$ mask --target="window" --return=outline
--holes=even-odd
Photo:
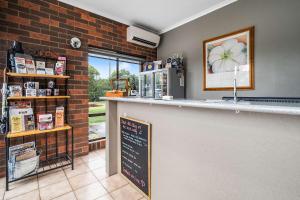
[[[106,52],[97,51],[93,50],[89,55],[88,60],[89,87],[88,91],[89,99],[89,140],[93,141],[105,138],[105,103],[99,99],[100,97],[105,96],[105,93],[113,89],[110,80],[115,79],[129,79],[129,87],[133,90],[138,91],[138,75],[140,71],[142,59],[133,57],[126,56],[118,54],[110,54]],[[118,81],[114,87],[115,88],[121,89],[125,88],[125,81]]]

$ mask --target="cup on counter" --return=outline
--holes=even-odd
[[[26,89],[25,91],[25,95],[28,97],[35,97],[37,92],[37,90],[35,89]]]
[[[34,89],[38,90],[39,88],[39,82],[25,82],[24,84],[24,88],[27,89]]]
[[[37,92],[37,96],[46,96],[46,89],[38,89]]]
[[[49,81],[47,85],[48,85],[48,89],[54,89],[55,85],[55,82],[53,81]]]
[[[59,96],[59,89],[54,89],[53,92],[54,97],[55,96]]]
[[[46,96],[51,96],[52,94],[52,89],[46,89]]]

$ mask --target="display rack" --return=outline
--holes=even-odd
[[[21,83],[24,84],[24,81],[38,81],[45,81],[45,86],[48,81],[53,79],[56,86],[57,79],[64,80],[64,96],[48,96],[26,97],[27,96],[19,97],[8,97],[7,99],[8,101],[29,100],[33,102],[33,113],[36,114],[37,100],[40,104],[43,100],[45,104],[45,108],[46,114],[48,107],[47,99],[54,99],[57,106],[58,100],[64,101],[65,115],[65,125],[62,127],[56,128],[49,130],[34,130],[15,133],[7,133],[5,137],[6,151],[6,190],[9,191],[9,184],[29,177],[36,176],[43,173],[53,170],[68,166],[71,166],[74,170],[74,138],[73,127],[68,124],[68,100],[70,97],[67,89],[69,76],[65,75],[24,74],[23,74],[14,73],[8,72],[10,73],[6,73],[8,80],[7,79],[8,84],[11,78],[21,79]],[[22,143],[29,140],[34,140],[37,148],[43,148],[45,155],[45,160],[40,159],[39,166],[37,172],[24,176],[20,178],[11,180],[8,173],[9,149],[11,145],[13,139],[21,140]],[[55,151],[54,155],[49,156],[48,147],[48,135],[55,134]],[[65,136],[65,153],[59,153],[58,148],[58,135],[62,134],[66,135]],[[40,146],[37,146],[38,135],[43,135],[45,139],[45,143]],[[71,131],[71,152],[69,152],[69,135]],[[37,120],[35,116],[35,124],[37,124]]]

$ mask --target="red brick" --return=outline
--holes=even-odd
[[[30,20],[28,19],[22,18],[18,16],[8,15],[7,16],[7,21],[16,23],[24,25],[30,25]]]
[[[24,7],[27,8],[38,11],[40,10],[40,5],[35,4],[31,2],[24,0],[19,0],[19,4]]]
[[[49,41],[50,36],[48,35],[43,34],[34,32],[30,32],[30,37],[34,38],[35,39]]]

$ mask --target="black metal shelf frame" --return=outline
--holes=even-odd
[[[20,180],[35,176],[54,170],[68,166],[71,166],[72,170],[74,170],[74,135],[73,128],[71,125],[71,129],[65,130],[59,132],[65,132],[65,153],[59,153],[58,148],[58,132],[55,131],[48,133],[43,133],[39,135],[44,135],[45,141],[45,160],[40,159],[40,163],[37,172],[32,173],[20,178],[11,180],[9,176],[8,169],[9,153],[9,148],[12,142],[10,141],[15,138],[5,137],[6,155],[6,191],[10,190],[9,189],[9,184]],[[48,157],[48,134],[55,134],[55,157]],[[68,116],[67,118],[68,110],[68,98],[64,99],[65,123],[68,124]],[[23,86],[25,80],[32,80],[35,82],[39,79],[41,84],[42,80],[40,77],[36,78],[23,77],[21,83]],[[64,81],[64,91],[66,97],[68,94],[68,77]],[[56,78],[49,78],[45,77],[44,83],[47,87],[47,80],[54,80],[55,84],[57,83]],[[37,107],[36,99],[33,99],[33,113],[36,114],[36,105]],[[71,130],[71,152],[69,152],[69,131]],[[46,114],[48,110],[48,103],[47,99],[44,99]],[[42,148],[44,146],[38,147],[37,142],[37,135],[34,135],[34,140],[37,148]],[[32,135],[27,136],[21,136],[23,144],[25,140],[25,137],[32,139]],[[56,106],[59,100],[55,99]],[[35,116],[35,124],[37,124],[37,119]],[[48,57],[43,59],[47,62]],[[8,75],[8,84],[10,77]],[[67,69],[66,70],[66,74],[68,74]],[[49,60],[53,60],[51,57]],[[9,128],[9,123],[8,126]]]

